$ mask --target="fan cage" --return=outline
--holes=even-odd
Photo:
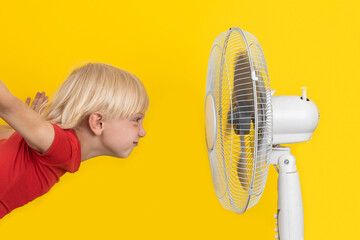
[[[209,60],[206,93],[215,97],[217,118],[215,142],[214,149],[208,151],[213,181],[217,197],[224,208],[238,213],[243,213],[258,202],[264,189],[268,172],[272,141],[272,125],[271,92],[266,62],[260,45],[254,36],[237,28],[233,28],[217,37],[213,45]]]

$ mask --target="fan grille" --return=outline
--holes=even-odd
[[[214,97],[217,118],[214,148],[208,151],[213,181],[217,197],[224,208],[241,214],[257,203],[263,191],[267,177],[272,138],[271,89],[266,64],[261,47],[254,36],[237,28],[233,28],[217,37],[213,45],[209,61],[206,92]]]

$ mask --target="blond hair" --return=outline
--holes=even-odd
[[[42,117],[47,120],[58,125],[64,129],[72,129],[80,125],[82,121],[92,113],[98,111],[102,113],[105,118],[112,119],[117,117],[122,119],[127,118],[136,113],[145,113],[149,105],[149,99],[146,91],[142,83],[134,74],[105,63],[87,63],[87,64],[72,71],[65,81],[58,90],[54,98],[45,105],[45,109],[42,113]]]

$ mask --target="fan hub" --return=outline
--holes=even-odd
[[[208,93],[206,97],[205,108],[205,126],[206,136],[206,140],[208,151],[209,151],[213,150],[214,146],[216,129],[216,121],[217,123],[216,116],[216,111],[215,102],[214,98],[211,93]]]

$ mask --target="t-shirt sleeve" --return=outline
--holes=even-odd
[[[62,168],[66,171],[71,172],[76,172],[79,168],[81,160],[80,151],[80,144],[75,134],[69,133],[73,130],[64,130],[55,124],[52,123],[54,129],[55,135],[52,144],[49,149],[46,153],[42,154],[33,149],[30,150],[36,159],[43,164],[49,166]]]

